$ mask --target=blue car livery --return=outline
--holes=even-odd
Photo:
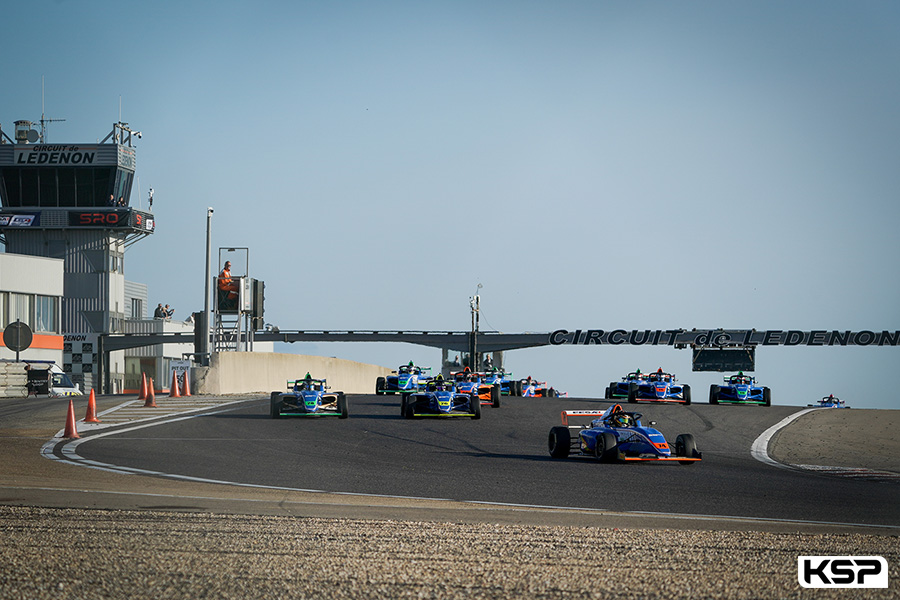
[[[345,420],[349,415],[347,401],[344,392],[330,392],[325,379],[313,379],[308,373],[306,378],[287,382],[288,392],[272,391],[270,398],[270,414],[272,418],[280,418],[286,416],[319,417],[335,416]]]
[[[628,398],[630,386],[632,382],[638,383],[646,381],[647,376],[639,370],[627,374],[620,381],[616,382],[611,382],[605,391],[604,398],[611,399]]]
[[[376,381],[375,391],[377,395],[391,394],[418,391],[424,383],[426,379],[426,371],[430,371],[430,367],[421,367],[414,365],[412,361],[407,365],[403,365],[399,367],[395,373],[384,377],[378,377]]]
[[[768,387],[756,385],[755,378],[740,372],[735,375],[724,377],[724,385],[711,384],[710,389],[709,404],[749,404],[765,406],[771,406],[771,393]]]
[[[571,453],[593,457],[602,462],[659,461],[672,461],[689,465],[702,459],[692,435],[687,433],[678,435],[673,448],[658,430],[642,425],[640,413],[624,411],[617,403],[604,411],[562,411],[562,426],[552,427],[548,437],[548,450],[552,458],[567,458]],[[575,426],[569,424],[569,419],[576,417],[593,417],[589,425]],[[656,424],[651,420],[650,425]]]
[[[825,408],[852,408],[847,406],[845,402],[836,397],[832,393],[831,395],[822,398],[816,405],[811,404],[807,405],[810,407]]]
[[[660,368],[657,372],[651,373],[644,380],[628,382],[628,392],[627,399],[629,403],[644,401],[674,403],[679,403],[687,405],[691,404],[691,390],[689,385],[676,384],[676,378],[672,374],[665,372]]]
[[[454,383],[438,378],[427,380],[423,391],[402,394],[401,415],[406,418],[433,417],[468,417],[475,419],[481,419],[481,402],[476,394],[463,393],[456,389]]]

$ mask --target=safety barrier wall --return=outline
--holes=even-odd
[[[331,389],[348,393],[374,393],[376,378],[391,373],[390,368],[342,359],[327,357],[261,352],[222,352],[211,354],[210,367],[196,367],[192,369],[192,394],[230,394],[259,392],[268,395],[272,391],[285,389],[286,381],[304,377],[308,371],[315,379],[326,379]]]

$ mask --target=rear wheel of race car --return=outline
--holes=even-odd
[[[569,455],[571,444],[571,435],[568,427],[558,426],[552,428],[549,434],[548,441],[548,450],[552,458],[565,458]]]
[[[763,391],[763,398],[764,400],[763,405],[767,407],[771,406],[771,392],[769,388],[764,386]]]
[[[629,403],[637,403],[637,398],[638,386],[634,382],[629,384],[628,396],[627,398]]]
[[[385,381],[385,377],[378,377],[376,380],[375,391],[376,395],[384,395]]]
[[[598,434],[595,439],[594,455],[596,459],[602,462],[611,462],[618,456],[616,451],[617,441],[616,436],[610,432],[606,431]]]
[[[339,393],[337,400],[337,405],[340,419],[344,419],[348,418],[349,414],[347,401],[344,393]]]
[[[479,397],[476,392],[475,394],[470,395],[470,408],[473,416],[470,418],[475,419],[481,419],[481,402]]]
[[[547,390],[546,395],[551,398],[559,396],[557,391],[553,388],[552,387]]]
[[[691,405],[691,389],[689,385],[684,385],[682,388],[682,394],[685,405]]]
[[[612,389],[612,385],[606,387],[604,397],[605,399],[609,400],[613,398]]]
[[[499,385],[494,385],[491,389],[491,395],[492,407],[495,408],[501,407],[500,406],[501,389]]]
[[[514,382],[515,390],[515,396],[520,397],[523,395],[523,390],[522,381],[518,380]]]
[[[675,448],[675,457],[696,458],[698,453],[694,439],[692,434],[680,434],[676,437]],[[691,462],[685,462],[681,464],[691,464]]]
[[[718,398],[721,387],[715,384],[710,385],[709,403],[713,405],[718,404]]]
[[[280,398],[280,392],[272,392],[270,398],[270,412],[271,418],[276,419],[281,417],[281,412],[283,405],[283,403]]]

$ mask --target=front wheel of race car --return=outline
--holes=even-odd
[[[638,386],[634,383],[630,383],[628,392],[627,401],[630,403],[637,403]]]
[[[409,394],[402,394],[401,398],[400,411],[401,416],[407,417],[408,404],[409,400]]]
[[[691,389],[689,385],[683,385],[682,390],[682,395],[685,405],[691,405]]]
[[[594,455],[596,459],[602,462],[612,462],[617,456],[617,438],[613,433],[606,431],[600,433],[596,436],[594,450]]]
[[[348,418],[349,414],[347,401],[346,397],[344,393],[340,393],[337,400],[337,405],[340,419],[344,419]]]
[[[512,383],[514,383],[515,391],[515,396],[520,397],[523,395],[523,388],[521,380],[517,380]]]
[[[404,411],[403,416],[408,419],[413,419],[415,415],[416,400],[412,399],[408,395],[404,395],[404,401],[402,405]]]
[[[680,434],[676,437],[675,448],[675,453],[676,457],[695,458],[700,457],[692,434]],[[689,462],[685,462],[682,464],[692,464]]]
[[[378,377],[376,380],[375,391],[376,395],[384,395],[385,381],[385,377]]]
[[[764,386],[763,391],[763,398],[764,400],[763,405],[767,407],[771,406],[771,392],[769,388]]]
[[[715,384],[711,384],[710,389],[709,399],[709,403],[713,405],[718,404],[718,398],[720,391],[720,386]]]
[[[494,385],[491,389],[491,398],[492,404],[491,404],[493,408],[499,408],[500,406],[501,389],[499,385]]]
[[[481,402],[479,396],[475,393],[471,395],[469,401],[472,414],[472,419],[481,419]]]
[[[270,398],[270,412],[271,418],[276,419],[281,417],[281,412],[283,405],[283,403],[280,398],[280,392],[276,392],[272,391]]]
[[[559,426],[551,428],[548,438],[548,449],[552,458],[566,458],[569,454],[571,446],[571,435],[569,429],[563,426]]]

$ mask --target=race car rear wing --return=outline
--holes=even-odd
[[[603,415],[606,411],[598,411],[576,410],[567,410],[561,412],[562,423],[565,427],[569,425],[568,420],[569,417],[587,417],[598,418]]]

